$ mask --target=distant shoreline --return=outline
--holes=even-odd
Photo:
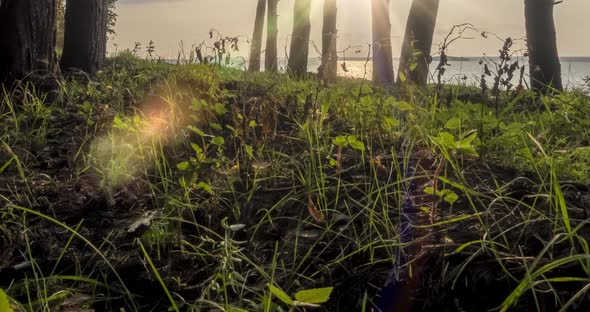
[[[466,62],[478,62],[484,58],[490,58],[494,59],[498,57],[482,56],[466,56],[462,57],[452,56],[448,56],[448,62],[455,62],[459,61]],[[567,56],[565,57],[560,57],[560,61],[567,63],[575,62],[579,62],[583,63],[590,62],[590,56]],[[337,61],[367,61],[366,57],[339,57]],[[164,59],[165,62],[170,63],[176,63],[178,59]],[[438,56],[433,56],[433,62],[438,62],[441,58]],[[309,60],[318,60],[320,57],[310,57]],[[394,63],[399,61],[399,57],[394,57],[393,59]],[[284,58],[279,58],[279,61],[284,61]],[[246,63],[247,59],[244,58],[244,62]]]
[[[466,61],[477,62],[484,58],[489,58],[492,56],[448,56],[448,61]],[[560,62],[590,62],[590,56],[566,56],[564,57],[560,57]],[[346,57],[346,61],[365,61],[367,57],[358,57]],[[433,61],[439,61],[441,57],[437,56],[433,56]],[[399,61],[399,57],[394,57],[393,60],[395,61]],[[339,60],[344,60],[344,58],[339,58]],[[496,58],[495,56],[491,58]]]

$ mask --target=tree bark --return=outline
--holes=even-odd
[[[311,0],[295,0],[294,9],[294,22],[291,40],[290,51],[288,65],[288,72],[297,77],[302,77],[307,73],[307,69],[309,52],[309,44],[311,25]]]
[[[529,66],[531,85],[531,89],[544,93],[550,92],[552,89],[563,90],[561,71],[561,66],[558,53],[555,24],[553,15],[554,7],[554,0],[525,0],[525,13],[528,51],[529,57]]]
[[[392,88],[395,80],[394,76],[392,56],[391,33],[390,12],[390,0],[372,0],[372,16],[373,58],[373,79],[374,83],[387,88]]]
[[[264,21],[266,10],[266,0],[258,0],[255,19],[254,28],[251,45],[248,71],[256,72],[260,71],[261,63],[261,57],[262,41],[264,26]]]
[[[439,7],[439,0],[414,0],[411,7],[406,27],[398,71],[398,84],[403,83],[402,74],[405,78],[406,82],[414,83],[420,86],[426,86],[428,81],[429,67],[432,59],[430,55]]]
[[[107,24],[108,18],[108,0],[74,0],[66,2],[64,46],[60,67],[65,71],[80,70],[92,75],[102,68],[106,55]]]
[[[334,82],[337,77],[337,0],[324,0],[323,17],[322,40],[322,60],[320,68],[318,71],[321,78],[328,82]]]
[[[277,46],[278,24],[278,17],[277,8],[279,0],[268,0],[267,23],[267,35],[265,55],[265,70],[272,72],[278,72]]]
[[[63,51],[64,36],[65,20],[65,4],[64,0],[57,0],[56,3],[57,8],[56,19],[56,50]]]
[[[53,75],[55,67],[55,52],[56,4],[55,0],[2,0],[0,4],[0,82],[8,86],[18,80],[25,79],[37,82]]]

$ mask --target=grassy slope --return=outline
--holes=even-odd
[[[131,310],[173,308],[194,310],[257,311],[290,310],[268,290],[271,283],[291,296],[301,289],[335,286],[331,299],[322,307],[331,311],[360,311],[378,301],[381,287],[390,274],[399,282],[382,296],[414,309],[482,311],[500,306],[519,310],[568,305],[584,310],[590,263],[585,209],[590,201],[589,99],[575,92],[541,99],[527,93],[503,93],[496,98],[469,88],[447,86],[440,92],[409,89],[394,97],[386,96],[363,81],[343,80],[325,89],[313,80],[293,81],[282,75],[254,74],[199,65],[177,66],[141,62],[128,57],[119,57],[92,83],[67,81],[49,106],[27,86],[11,91],[1,99],[0,149],[1,231],[0,250],[0,283],[19,310],[54,310],[59,307],[78,310],[85,306],[111,310],[121,306]]]

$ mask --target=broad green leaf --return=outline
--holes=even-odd
[[[348,142],[346,137],[344,136],[338,136],[332,140],[333,144],[337,146],[343,147],[347,146]]]
[[[193,98],[191,102],[191,110],[196,111],[200,110],[201,109],[206,106],[207,106],[207,103],[203,100],[195,98]]]
[[[346,139],[348,142],[349,143],[358,142],[358,138],[357,137],[353,135],[350,135],[346,137]]]
[[[394,104],[398,101],[394,98],[396,97],[388,97],[385,101],[386,104],[389,105],[396,105]]]
[[[195,186],[196,188],[201,189],[205,191],[211,195],[214,195],[214,193],[210,184],[204,182],[200,182],[196,185]]]
[[[473,146],[469,145],[467,146],[458,146],[457,148],[457,152],[463,155],[475,157],[479,157],[479,155]]]
[[[470,134],[466,137],[458,142],[456,143],[459,145],[470,145],[476,137],[477,136],[477,132],[474,131],[474,132]]]
[[[453,204],[457,201],[459,197],[455,192],[449,191],[448,193],[443,196],[443,200],[449,203],[449,204]]]
[[[362,97],[360,101],[360,105],[363,107],[373,107],[373,97],[371,96],[364,96],[366,97]]]
[[[284,303],[288,305],[293,306],[294,304],[293,300],[283,291],[279,288],[269,284],[269,288],[271,293],[273,294]]]
[[[211,143],[218,146],[222,146],[225,142],[224,138],[217,136],[219,137],[214,137],[211,141]]]
[[[223,128],[220,124],[216,123],[210,123],[210,127],[215,130],[220,131],[224,130],[223,129]]]
[[[253,149],[251,145],[246,145],[248,144],[244,145],[244,148],[248,156],[248,157],[250,160],[254,158],[253,151]]]
[[[434,188],[432,187],[427,187],[422,191],[426,194],[433,195],[434,193]]]
[[[191,143],[191,146],[194,151],[198,154],[202,153],[203,151],[201,147],[195,143]]]
[[[417,62],[414,62],[410,64],[409,69],[411,71],[413,71],[417,68],[418,64]]]
[[[347,136],[346,139],[349,145],[354,149],[361,151],[365,151],[365,146],[363,142],[359,141],[357,137],[353,135],[349,135],[351,136]]]
[[[188,126],[188,129],[200,136],[202,137],[206,137],[207,136],[203,131],[196,127],[192,126]]]
[[[338,163],[337,160],[336,160],[332,158],[330,158],[329,163],[330,161],[330,165],[333,167],[336,167]]]
[[[0,311],[3,312],[12,312],[14,311],[11,306],[9,301],[8,297],[2,289],[0,289]]]
[[[351,147],[357,150],[362,151],[364,152],[365,150],[365,146],[363,142],[357,141],[358,142],[351,143]]]
[[[216,114],[219,115],[223,115],[229,112],[225,107],[225,105],[221,103],[216,103],[213,108]]]
[[[396,108],[402,111],[406,111],[413,110],[414,108],[412,105],[407,102],[403,101],[398,101],[400,102],[396,102],[394,105]]]
[[[453,149],[456,147],[456,143],[454,137],[450,133],[446,132],[443,132],[439,134],[440,143],[447,148],[449,148]]]
[[[189,165],[190,165],[188,161],[184,161],[186,162],[182,162],[178,164],[177,163],[177,168],[182,171],[186,171],[189,167]]]
[[[126,129],[127,127],[123,121],[122,120],[122,119],[117,116],[115,116],[114,119],[114,127],[120,129]]]
[[[445,123],[445,128],[448,129],[453,130],[460,129],[461,127],[461,119],[454,117],[447,121],[446,125]]]
[[[252,128],[256,127],[257,125],[257,124],[256,120],[251,120],[249,123],[249,127]]]
[[[384,120],[385,123],[388,128],[390,129],[399,125],[400,122],[397,120],[391,117],[385,117]]]
[[[405,75],[401,70],[399,73],[399,78],[401,82],[406,82],[407,80],[406,76]]]
[[[319,304],[327,302],[334,287],[326,287],[324,288],[320,288],[305,290],[300,291],[295,294],[295,299],[301,302],[315,304]]]

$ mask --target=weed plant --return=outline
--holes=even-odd
[[[519,88],[501,88],[506,74],[499,74],[494,92],[468,87],[439,85],[426,90],[407,86],[402,95],[386,94],[363,81],[344,79],[328,87],[314,80],[293,80],[284,74],[248,73],[212,64],[171,65],[155,61],[152,48],[149,63],[125,52],[111,60],[109,66],[94,79],[64,79],[53,103],[28,84],[2,90],[0,105],[0,233],[0,307],[10,306],[16,311],[96,310],[247,311],[304,311],[314,308],[329,311],[369,311],[380,298],[410,302],[416,310],[587,310],[590,267],[587,212],[590,201],[590,99],[580,91],[542,97]],[[387,279],[397,282],[399,297],[380,290]],[[498,68],[511,68],[508,53]]]

